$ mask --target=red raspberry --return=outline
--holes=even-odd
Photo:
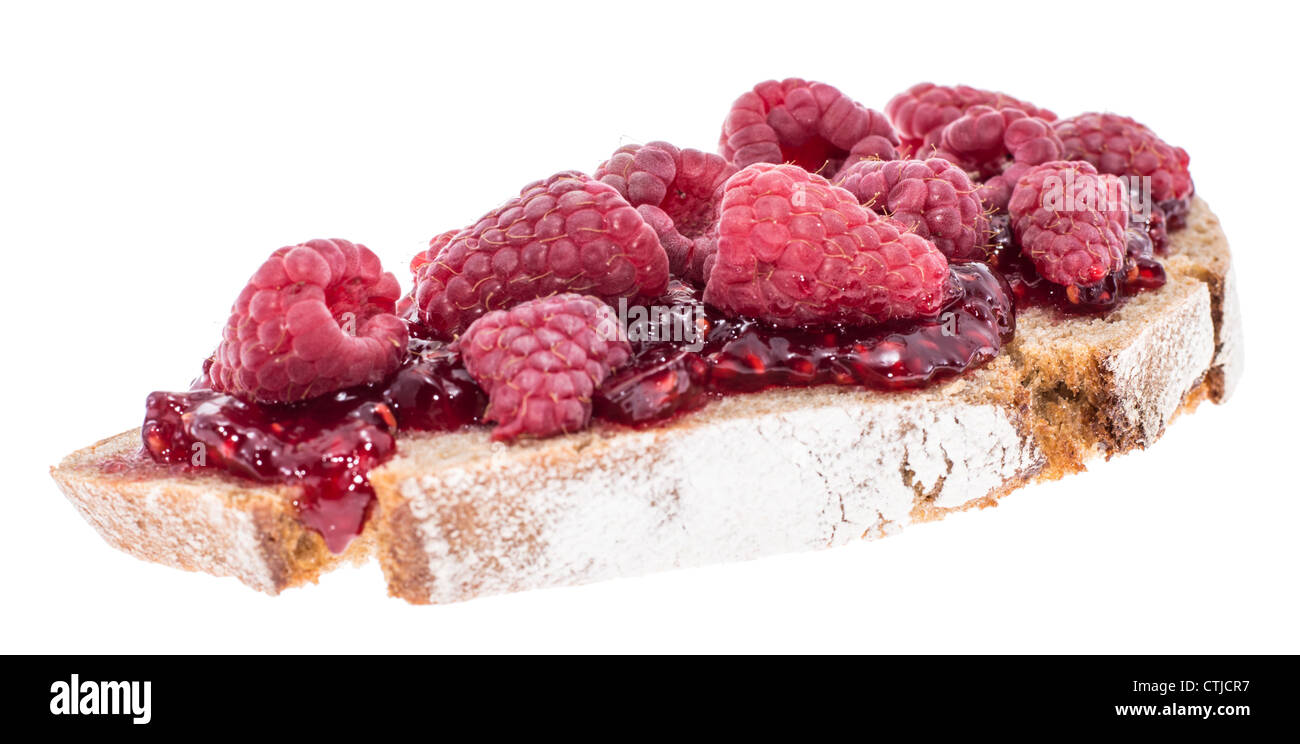
[[[614,188],[577,172],[564,172],[526,186],[519,195],[485,215],[476,224],[455,234],[439,251],[433,245],[427,253],[430,263],[421,269],[415,295],[419,320],[434,337],[452,338],[483,313],[539,297],[570,291],[588,293],[607,299],[629,296],[658,297],[668,282],[668,258],[654,231]]]
[[[496,440],[512,440],[522,435],[542,437],[581,430],[590,420],[593,393],[609,374],[629,359],[632,349],[620,330],[614,311],[598,298],[572,294],[562,294],[524,302],[506,310],[491,311],[476,319],[452,347],[460,351],[466,369],[490,397],[484,419],[498,423],[491,436]]]
[[[929,136],[960,116],[969,108],[980,105],[996,109],[1016,108],[1030,115],[1050,122],[1056,119],[1055,113],[1001,93],[982,90],[966,86],[942,86],[927,82],[918,84],[894,97],[886,106],[885,112],[901,136],[905,149],[912,153],[918,152]]]
[[[1016,182],[1031,166],[1062,159],[1064,147],[1049,123],[1015,108],[996,109],[986,106],[974,106],[938,131],[935,156],[947,159],[985,182],[979,187],[979,194],[985,206],[991,209],[1004,209]]]
[[[400,317],[413,320],[416,316],[415,310],[415,291],[422,279],[422,271],[432,263],[431,255],[436,255],[460,230],[451,230],[436,236],[430,240],[428,249],[415,254],[408,263],[413,279],[412,289],[401,298],[397,305],[397,313]]]
[[[650,205],[661,209],[673,222],[678,232],[690,239],[704,233],[715,223],[723,183],[739,169],[718,155],[691,149],[679,149],[666,142],[652,142],[645,145],[631,145],[622,147],[607,161],[597,168],[594,178],[614,187],[634,206]]]
[[[632,145],[623,147],[597,169],[595,177],[617,189],[642,215],[658,234],[669,259],[670,274],[703,284],[707,277],[704,269],[705,261],[715,251],[717,213],[724,183],[738,168],[718,155],[691,149],[679,149],[665,142],[651,142],[644,146]]]
[[[1074,300],[1078,289],[1096,285],[1108,276],[1123,269],[1128,242],[1126,232],[1129,220],[1129,196],[1123,180],[1108,174],[1100,174],[1090,163],[1056,161],[1033,167],[1017,183],[1008,207],[1015,236],[1041,276],[1074,291],[1070,296]]]
[[[418,253],[410,260],[410,269],[417,285],[420,279],[420,269],[432,263],[432,256],[436,256],[451,240],[460,230],[449,230],[431,239],[427,250]]]
[[[972,181],[962,169],[941,158],[927,160],[863,161],[846,166],[835,183],[849,191],[864,205],[909,225],[922,237],[931,240],[947,258],[956,260],[985,259],[989,225]]]
[[[706,284],[716,260],[719,236],[718,226],[716,223],[709,233],[697,237],[693,242],[693,250],[691,262],[687,269],[686,276],[701,286]]]
[[[717,256],[705,289],[705,301],[728,312],[757,317],[782,326],[881,322],[897,318],[935,316],[944,302],[948,280],[947,260],[933,243],[910,231],[906,224],[878,216],[860,205],[854,195],[794,165],[756,164],[744,169],[727,182],[721,213]]]
[[[694,260],[695,242],[680,233],[669,215],[657,206],[644,204],[636,208],[642,217],[655,231],[668,258],[670,274],[675,277],[687,276]]]
[[[698,235],[694,238],[687,238],[678,231],[672,219],[662,209],[648,205],[637,206],[637,211],[656,232],[668,257],[670,272],[673,276],[683,278],[700,285],[706,282],[717,247],[717,228],[716,220],[707,233]]]
[[[255,273],[236,300],[208,374],[214,389],[259,402],[282,403],[297,401],[357,385],[378,382],[397,369],[406,353],[408,336],[405,324],[393,313],[401,290],[395,276],[382,270],[378,257],[364,246],[339,239],[320,239],[277,249]]]
[[[938,155],[982,177],[992,177],[1003,172],[1008,158],[1020,164],[1033,165],[1060,159],[1063,147],[1051,124],[1015,108],[996,109],[985,106],[974,106],[944,127],[937,141]]]
[[[852,100],[831,85],[792,78],[782,81],[765,81],[736,100],[724,124],[719,146],[723,157],[742,167],[756,163],[792,163],[813,172],[834,176],[845,163],[874,157],[887,160],[897,158],[898,136],[885,116]]]
[[[1183,149],[1168,145],[1149,129],[1131,118],[1109,113],[1088,113],[1055,122],[1055,129],[1065,148],[1065,159],[1088,161],[1103,173],[1124,176],[1146,176],[1151,178],[1152,198],[1158,201],[1189,198],[1194,188],[1188,168],[1189,156]]]

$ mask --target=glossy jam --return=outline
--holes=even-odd
[[[1165,221],[1165,227],[1169,232],[1180,230],[1186,226],[1186,217],[1190,211],[1192,195],[1182,199],[1171,199],[1159,202],[1156,204]]]
[[[630,424],[642,424],[701,406],[712,396],[758,391],[769,388],[837,384],[890,390],[922,387],[949,378],[991,359],[1014,333],[1014,312],[1006,284],[983,263],[953,265],[948,300],[935,320],[899,322],[867,327],[833,327],[818,329],[781,329],[748,319],[727,318],[705,307],[702,313],[703,336],[697,350],[685,349],[680,341],[640,343],[631,362],[606,380],[595,397],[594,408],[599,417]],[[673,301],[699,303],[698,297],[677,298]]]
[[[425,341],[415,340],[407,363],[384,384],[349,389],[296,405],[258,405],[199,386],[185,393],[155,392],[148,397],[142,434],[146,450],[158,462],[177,463],[190,468],[214,467],[254,481],[302,486],[296,505],[303,523],[323,536],[330,550],[340,553],[361,530],[375,499],[367,472],[394,456],[396,430],[448,431],[479,421],[487,400],[454,356]]]

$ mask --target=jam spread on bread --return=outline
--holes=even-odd
[[[600,386],[594,402],[597,417],[629,424],[649,423],[704,404],[712,396],[760,391],[771,388],[834,384],[882,390],[914,389],[950,379],[993,358],[1014,333],[1014,311],[1008,287],[995,271],[979,262],[952,265],[948,298],[936,319],[900,320],[863,326],[833,326],[793,329],[775,327],[754,319],[728,317],[702,304],[702,348],[696,351],[683,350],[681,342],[648,341],[637,345],[631,361]]]
[[[890,102],[888,119],[823,84],[793,79],[760,86],[739,101],[725,128],[723,157],[660,143],[622,148],[594,173],[565,172],[534,183],[469,227],[440,234],[410,262],[416,289],[399,303],[397,282],[366,247],[341,240],[313,240],[275,251],[238,297],[217,351],[189,391],[151,393],[142,430],[144,449],[154,461],[197,471],[211,467],[254,482],[292,486],[301,520],[337,554],[361,533],[376,499],[368,472],[398,454],[398,432],[451,432],[495,423],[493,438],[506,441],[576,432],[595,418],[607,426],[654,426],[706,405],[714,398],[776,388],[834,385],[884,391],[917,389],[955,378],[992,360],[1015,333],[1017,307],[1054,306],[1068,314],[1105,314],[1134,294],[1160,288],[1168,232],[1183,227],[1191,195],[1185,155],[1130,119],[1095,113],[1058,121],[1052,113],[1000,94],[922,84]],[[811,90],[836,97],[858,127],[850,134],[789,113]],[[1093,147],[1101,136],[1144,148],[1124,161]],[[1046,194],[1063,178],[1069,202],[1059,211],[1045,210]],[[984,119],[1000,122],[992,145],[976,136]],[[1155,203],[1143,216],[1127,204],[1133,192]],[[1120,176],[1146,179],[1131,193]],[[1016,139],[1032,129],[1041,148]],[[800,121],[818,132],[809,147]]]
[[[146,450],[157,461],[197,468],[214,466],[234,475],[269,484],[284,483],[302,486],[297,504],[302,522],[322,535],[333,552],[341,552],[362,528],[375,498],[367,477],[369,470],[396,454],[396,431],[450,431],[479,421],[485,397],[451,355],[429,350],[427,342],[412,340],[404,365],[385,383],[350,388],[298,403],[274,405],[253,403],[202,387],[181,393],[154,392],[147,399],[143,437]]]

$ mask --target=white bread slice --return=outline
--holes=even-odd
[[[380,501],[366,534],[341,557],[330,556],[319,537],[296,524],[289,489],[262,487],[219,474],[184,475],[141,458],[135,429],[72,455],[52,471],[67,496],[112,545],[145,559],[236,578],[269,593],[315,579],[342,559],[364,559],[373,546],[393,594],[417,603],[458,601],[485,594],[578,583],[671,568],[828,546],[893,533],[907,523],[938,518],[951,511],[995,503],[998,497],[1036,478],[1055,478],[1081,469],[1089,458],[1143,447],[1159,437],[1172,417],[1204,400],[1225,400],[1241,372],[1240,330],[1226,237],[1206,204],[1196,198],[1185,229],[1172,235],[1166,287],[1134,298],[1105,318],[1063,318],[1049,309],[1022,310],[1015,340],[990,364],[945,385],[921,391],[887,393],[831,387],[732,396],[659,427],[638,430],[600,423],[579,434],[509,446],[490,443],[486,429],[441,435],[403,435],[398,457],[370,474]],[[104,462],[131,456],[133,466],[114,473]]]

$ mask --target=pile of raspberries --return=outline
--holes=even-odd
[[[284,404],[383,380],[405,362],[409,332],[444,341],[489,396],[487,419],[496,423],[493,438],[541,437],[583,429],[590,421],[593,393],[634,352],[612,308],[622,298],[653,303],[681,281],[702,288],[705,302],[725,313],[753,317],[782,328],[934,318],[950,297],[949,263],[988,259],[991,217],[1005,213],[1022,253],[1045,279],[1077,291],[1132,269],[1125,242],[1133,221],[1129,178],[1142,177],[1155,212],[1145,219],[1158,249],[1167,219],[1181,218],[1193,192],[1187,155],[1130,118],[1096,112],[1059,120],[1051,111],[1003,94],[963,86],[917,85],[891,99],[881,113],[856,102],[831,85],[792,78],[761,83],[735,100],[723,123],[717,154],[656,142],[621,147],[589,173],[568,170],[530,184],[470,225],[440,233],[410,263],[415,289],[405,297],[369,248],[343,240],[316,240],[279,249],[260,268],[237,299],[207,374],[212,388],[261,403]]]

